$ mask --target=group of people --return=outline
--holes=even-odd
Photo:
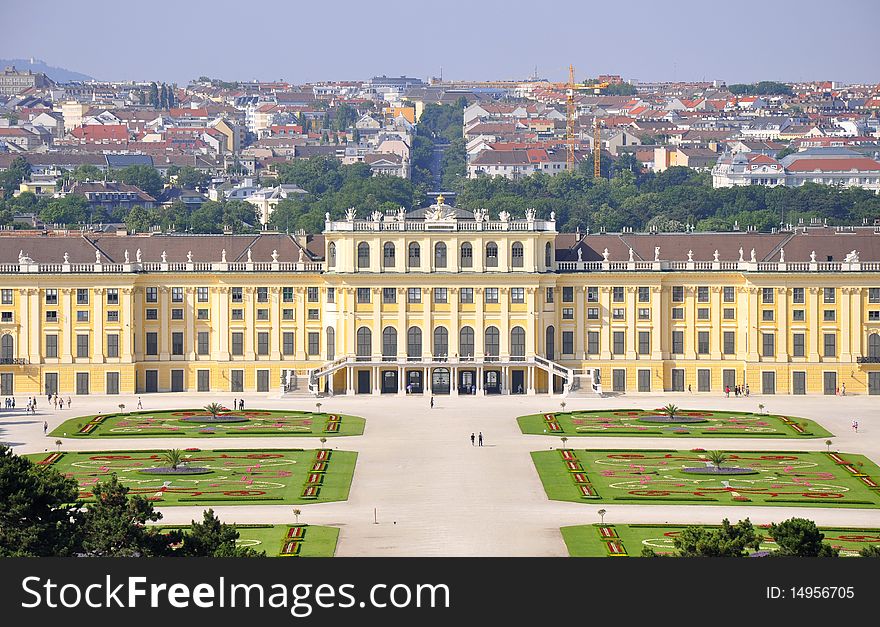
[[[835,394],[839,396],[846,396],[846,386],[844,382],[841,387],[837,387],[835,391]]]
[[[736,397],[745,396],[743,397],[748,397],[750,393],[749,387],[748,383],[743,386],[739,385],[735,385],[733,389],[729,386],[725,386],[725,392],[727,397],[729,398],[731,391],[735,392],[734,393]]]
[[[482,432],[479,432],[478,436],[475,437],[475,433],[471,433],[470,438],[470,440],[473,447],[475,444],[475,438],[478,442],[478,446],[481,447],[483,446],[483,436]]]
[[[47,399],[49,404],[54,406],[55,409],[64,409],[65,403],[65,399],[61,398],[57,393],[53,394],[47,394]],[[71,405],[71,398],[69,395],[66,400],[68,410]],[[34,404],[37,399],[34,398]]]
[[[7,397],[6,399],[5,397],[5,408],[8,409],[14,409],[15,407],[15,399],[11,397]]]
[[[244,408],[244,399],[233,399],[233,411],[242,411]]]

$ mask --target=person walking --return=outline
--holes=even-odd
[[[470,440],[473,447],[475,443],[475,435],[473,432],[470,436]]]
[[[846,387],[845,383],[843,383],[841,389],[841,396],[845,396],[846,394]]]
[[[430,408],[433,409],[434,405],[434,398],[432,395],[430,398]]]
[[[44,436],[47,435],[48,425],[47,421],[44,421],[43,430],[44,428]]]
[[[729,398],[730,394],[730,388],[731,387],[727,386],[725,388],[726,397]]]
[[[138,397],[137,409],[141,410],[142,409],[143,409],[142,401],[141,397]]]
[[[750,389],[748,383],[745,386],[745,396],[748,397],[749,397],[750,393]]]
[[[243,411],[244,409],[245,402],[244,399],[240,399],[239,402],[240,406],[240,410]]]
[[[478,439],[478,446],[481,447],[483,446],[483,436],[482,432],[479,432]]]
[[[859,424],[857,420],[853,422],[854,430],[857,434],[858,430]]]
[[[232,407],[233,411],[236,411],[238,407],[238,399],[234,397]]]

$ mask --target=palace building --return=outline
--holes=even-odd
[[[323,235],[312,237],[267,232],[251,235],[133,235],[80,232],[3,232],[0,244],[0,394],[125,394],[173,391],[368,394],[565,394],[685,392],[723,394],[725,387],[748,384],[753,394],[880,394],[880,232],[874,228],[801,227],[775,233],[559,234],[554,217],[489,215],[451,207],[441,197],[429,208],[359,216],[352,208],[342,220],[326,220]]]

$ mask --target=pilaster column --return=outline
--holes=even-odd
[[[136,288],[128,297],[130,302],[133,294],[133,309],[131,309],[129,319],[130,327],[126,327],[123,334],[123,347],[127,347],[123,355],[123,360],[139,362],[143,360],[144,350],[145,338],[141,332],[143,328],[144,318],[144,292],[143,288]]]
[[[372,323],[374,340],[372,347],[373,358],[381,360],[382,350],[382,333],[383,329],[381,317],[381,288],[373,287],[371,291]]]
[[[295,357],[297,361],[302,361],[306,359],[305,349],[307,344],[305,297],[306,288],[298,285],[295,289],[296,313],[296,318]],[[349,303],[351,315],[354,316],[353,297]]]
[[[819,305],[821,296],[821,289],[817,287],[810,287],[808,291],[809,295],[808,319],[809,335],[809,363],[819,363],[819,328],[821,324],[820,309]]]
[[[255,323],[255,315],[254,311],[255,305],[255,288],[252,286],[243,287],[243,303],[245,320],[244,339],[244,358],[248,361],[254,361],[256,356],[255,353],[255,336],[256,332]]]
[[[499,326],[500,336],[500,355],[502,359],[507,359],[510,355],[510,332],[511,328],[510,319],[510,289],[502,286],[499,290],[499,298],[501,306],[501,317]],[[501,267],[501,259],[499,259],[499,267]],[[499,245],[499,252],[501,249],[501,245]]]
[[[484,310],[484,289],[481,287],[474,287],[474,297],[476,309],[475,332],[475,346],[474,350],[476,358],[485,358],[485,336],[486,324]]]
[[[215,304],[214,311],[210,313],[216,324],[213,336],[214,348],[213,352],[219,361],[228,361],[230,356],[229,353],[229,321],[230,307],[229,298],[230,288],[227,286],[220,286],[214,290],[213,297]]]
[[[666,359],[665,351],[667,350],[667,339],[668,331],[664,313],[667,309],[668,304],[662,302],[665,298],[664,292],[661,286],[654,286],[651,288],[652,330],[652,351],[651,358],[654,360]]]
[[[687,332],[685,335],[685,358],[689,360],[696,360],[696,353],[697,333],[696,326],[697,320],[696,313],[697,289],[693,286],[685,286],[686,302],[686,316]]]
[[[600,349],[600,359],[607,360],[611,358],[611,288],[607,286],[599,287],[601,305],[600,316],[602,327],[601,326]],[[576,347],[576,355],[579,359],[583,357],[583,352],[577,352],[582,350],[582,344],[580,348]],[[578,324],[578,333],[582,333],[582,322]],[[582,300],[582,297],[577,300]]]
[[[281,347],[281,289],[282,288],[275,286],[270,288],[270,293],[271,305],[270,316],[272,325],[270,335],[270,360],[277,361],[281,359],[281,355],[280,351]],[[331,376],[331,386],[332,384],[332,374]]]
[[[585,313],[585,287],[582,285],[576,285],[573,290],[575,305],[575,337],[574,360],[582,360],[586,359],[585,333],[586,318]]]
[[[73,363],[72,352],[73,331],[72,328],[72,319],[75,314],[71,306],[71,288],[64,288],[59,291],[61,296],[59,314],[62,318],[61,357],[61,363]]]
[[[636,352],[637,320],[636,304],[637,298],[637,286],[627,286],[625,291],[627,296],[628,302],[626,302],[628,326],[626,330],[626,359],[631,360],[636,359]]]
[[[852,334],[852,302],[854,294],[858,294],[858,288],[844,287],[840,290],[842,295],[840,313],[841,320],[840,325],[841,334],[840,347],[840,354],[839,358],[840,362],[851,362],[852,358],[851,347],[852,343],[851,338]],[[860,328],[855,335],[861,335]]]
[[[170,351],[169,347],[170,339],[170,332],[169,297],[170,287],[166,286],[160,286],[158,291],[160,304],[160,316],[161,326],[159,334],[159,359],[166,362],[170,357]]]
[[[712,327],[710,333],[710,355],[711,359],[716,360],[721,359],[721,340],[723,331],[722,324],[721,303],[722,297],[721,293],[723,288],[720,286],[714,286],[710,287],[711,313]]]
[[[539,314],[539,309],[536,296],[537,288],[533,287],[526,287],[525,292],[527,307],[526,342],[525,352],[527,357],[532,357],[538,353],[537,347],[538,343],[537,339],[536,320]],[[544,352],[546,355],[546,346]]]
[[[776,290],[776,303],[775,319],[777,342],[777,351],[776,362],[787,363],[789,360],[789,317],[788,308],[789,294],[790,290],[784,287],[778,287]]]
[[[747,290],[747,302],[746,331],[748,334],[748,338],[749,349],[747,357],[748,361],[756,362],[761,351],[760,342],[761,338],[759,330],[760,320],[758,304],[758,288],[750,286]]]
[[[849,340],[851,348],[851,356],[860,356],[864,355],[863,344],[865,340],[863,310],[863,294],[861,288],[853,288],[853,304],[852,317],[854,330],[850,333]]]
[[[92,290],[92,352],[91,359],[92,363],[104,363],[104,310],[105,290],[102,288],[96,288]]]
[[[407,289],[402,287],[396,289],[397,297],[398,318],[397,333],[397,360],[405,360],[407,355],[407,341],[408,321],[406,301]]]

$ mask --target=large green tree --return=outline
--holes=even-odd
[[[721,527],[716,528],[696,526],[689,526],[673,539],[677,557],[746,557],[749,553],[749,549],[754,550],[758,549],[763,538],[747,518],[732,525],[728,519],[723,519]],[[649,549],[643,552],[643,556],[653,556],[654,552]]]
[[[158,196],[163,188],[164,182],[161,175],[154,167],[147,165],[132,165],[115,172],[115,176],[124,183],[136,186],[154,198]]]
[[[792,518],[779,523],[770,524],[768,532],[779,548],[773,554],[779,556],[812,557],[839,557],[839,550],[824,542],[824,535],[811,520],[800,518]]]
[[[192,521],[190,529],[185,533],[182,547],[176,551],[177,555],[189,557],[265,557],[265,552],[260,552],[250,548],[237,546],[236,542],[240,536],[235,527],[221,522],[212,509],[203,512],[203,522]]]

